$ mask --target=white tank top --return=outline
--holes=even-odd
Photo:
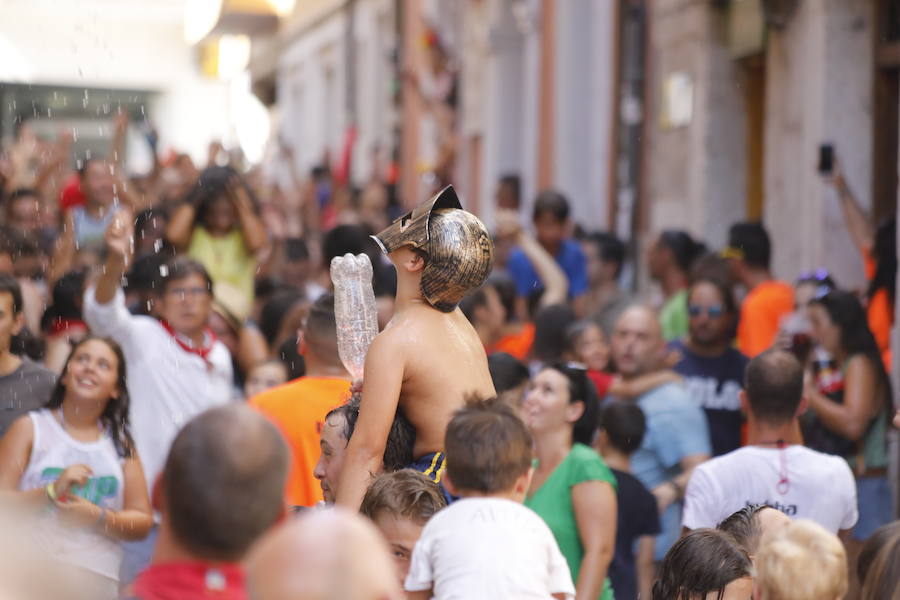
[[[106,432],[96,442],[80,442],[71,437],[57,420],[51,411],[47,409],[28,413],[34,428],[33,446],[28,464],[19,483],[19,490],[24,491],[41,488],[54,481],[68,467],[77,464],[89,465],[93,474],[83,489],[74,489],[73,493],[109,510],[120,511],[123,507],[124,489],[123,460],[117,453],[111,436]],[[77,529],[69,527],[60,522],[57,514],[48,501],[47,509],[41,513],[35,525],[35,540],[53,558],[117,580],[122,554],[121,545],[116,541],[92,529]]]

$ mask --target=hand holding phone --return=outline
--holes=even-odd
[[[822,144],[819,148],[819,157],[818,170],[821,175],[832,175],[834,170],[834,147],[830,144]]]

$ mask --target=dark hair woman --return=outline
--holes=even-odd
[[[35,519],[30,530],[44,552],[84,573],[86,585],[91,586],[92,597],[110,599],[117,598],[118,576],[122,553],[119,541],[143,539],[152,527],[151,509],[142,468],[129,431],[128,416],[129,399],[125,381],[125,365],[122,351],[114,341],[105,338],[89,337],[75,345],[45,408],[18,418],[0,442],[0,499],[9,505],[20,507]]]
[[[816,450],[844,456],[855,470],[861,515],[852,535],[855,540],[864,541],[878,528],[891,520],[891,494],[886,475],[888,460],[886,434],[889,418],[892,413],[890,382],[883,365],[879,349],[867,323],[866,313],[855,295],[844,291],[833,291],[810,302],[809,313],[813,336],[835,359],[843,374],[843,388],[825,396],[808,376],[805,395],[813,409],[804,421],[804,434],[808,445]]]
[[[573,364],[552,363],[541,370],[533,379],[523,406],[524,420],[533,434],[535,454],[538,462],[525,504],[546,521],[568,563],[579,600],[611,600],[613,592],[606,574],[613,555],[616,533],[617,511],[614,476],[603,460],[591,447],[597,426],[598,398],[584,368]]]

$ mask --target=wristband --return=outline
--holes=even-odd
[[[56,493],[54,482],[50,482],[45,488],[46,494],[51,503],[55,504],[58,500],[58,497]]]

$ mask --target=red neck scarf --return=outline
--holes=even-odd
[[[204,329],[204,346],[196,347],[186,342],[183,336],[175,331],[167,321],[161,319],[160,323],[173,339],[184,351],[198,356],[203,359],[207,366],[212,366],[208,358],[212,350],[217,339],[214,333],[208,328]]]

